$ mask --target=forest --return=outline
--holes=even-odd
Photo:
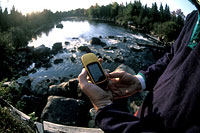
[[[16,62],[16,60],[24,60],[17,56],[18,52],[24,50],[22,49],[27,49],[27,45],[29,40],[38,34],[42,31],[52,28],[55,23],[67,17],[84,17],[92,19],[107,20],[121,25],[126,27],[130,22],[138,29],[145,33],[150,33],[158,37],[162,37],[163,41],[169,42],[175,40],[183,25],[185,17],[183,13],[180,9],[176,11],[170,12],[170,9],[168,5],[163,6],[161,3],[159,7],[156,3],[152,3],[152,7],[147,7],[147,5],[142,5],[141,1],[135,1],[132,3],[119,4],[115,2],[105,6],[100,6],[97,4],[92,6],[88,9],[79,9],[63,12],[57,12],[53,13],[51,10],[46,9],[41,12],[36,12],[24,15],[20,12],[16,10],[14,6],[9,12],[6,7],[4,11],[0,6],[0,61],[1,59],[0,65],[1,69],[0,74],[0,80],[7,78],[9,79],[14,78],[19,74],[16,71],[17,68],[22,68],[19,63]],[[26,64],[23,69],[24,69],[31,64]]]

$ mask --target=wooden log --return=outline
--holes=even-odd
[[[162,45],[163,45],[163,41],[162,43],[159,39],[148,34],[145,34],[146,36],[156,42],[157,44]]]
[[[43,121],[44,132],[51,133],[56,133],[54,132],[59,133],[57,132],[66,133],[104,133],[101,129],[97,128],[88,128],[82,127],[68,126],[57,124],[45,121]]]

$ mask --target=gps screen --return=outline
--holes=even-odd
[[[90,73],[95,83],[102,81],[106,78],[98,63],[94,63],[90,64],[87,66]]]

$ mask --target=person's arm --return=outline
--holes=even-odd
[[[121,104],[115,103],[113,103],[99,110],[96,115],[95,120],[96,124],[104,131],[107,133],[130,133],[135,132],[133,133],[142,132],[164,132],[165,129],[164,128],[162,121],[159,116],[153,115],[153,114],[144,118],[145,119],[140,119],[136,117],[132,114],[126,112],[121,106],[124,106],[120,103]]]

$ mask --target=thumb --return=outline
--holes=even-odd
[[[78,77],[80,85],[81,84],[83,84],[88,83],[87,76],[87,72],[85,68],[83,68],[81,73],[80,73]]]

